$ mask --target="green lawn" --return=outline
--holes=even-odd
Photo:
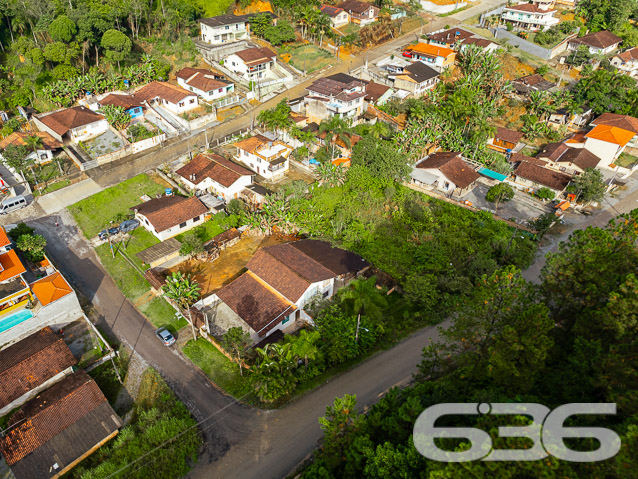
[[[87,238],[92,238],[108,225],[117,215],[131,213],[130,208],[142,202],[140,198],[145,194],[152,197],[164,191],[165,186],[156,182],[146,174],[142,174],[114,186],[72,205],[69,209]]]
[[[162,297],[155,297],[152,301],[141,306],[140,309],[145,316],[147,316],[156,327],[165,327],[175,335],[179,329],[183,328],[188,324],[186,320],[180,316],[176,320],[176,310]]]
[[[329,65],[334,65],[340,62],[338,59],[326,51],[312,44],[306,44],[298,47],[291,51],[290,50],[291,56],[290,64],[299,70],[309,73],[323,68]]]
[[[232,362],[217,350],[210,342],[203,338],[200,338],[196,341],[190,341],[184,346],[183,351],[212,381],[229,394],[238,399],[240,399],[253,391],[246,373],[240,377],[238,365]]]
[[[142,270],[146,269],[144,263],[137,257],[136,253],[140,252],[160,242],[156,237],[142,226],[141,225],[135,229],[123,243],[126,247],[124,250],[125,254]]]
[[[356,24],[352,23],[350,23],[345,26],[338,29],[340,31],[346,35],[359,32],[360,28],[360,26]]]
[[[41,190],[34,190],[34,196],[38,196],[53,192],[63,188],[70,185],[70,180],[62,180],[51,184],[45,188]]]
[[[227,228],[221,225],[226,217],[225,213],[222,212],[215,215],[208,221],[204,223],[195,229],[203,231],[201,238],[205,242],[211,239],[215,236],[227,230]],[[183,242],[185,233],[180,234],[175,237],[178,241]]]
[[[627,153],[622,153],[619,157],[615,163],[615,164],[620,166],[623,167],[628,168],[632,165],[638,162],[638,157],[631,155]]]

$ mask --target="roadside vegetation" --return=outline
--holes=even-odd
[[[638,345],[635,340],[638,281],[634,273],[638,270],[638,209],[629,214],[621,216],[604,228],[589,228],[577,231],[553,253],[549,255],[538,286],[524,280],[516,267],[506,267],[479,279],[471,293],[459,303],[453,325],[441,334],[441,341],[425,346],[414,386],[404,389],[393,388],[364,415],[357,414],[356,397],[347,395],[336,399],[319,421],[324,434],[322,446],[301,474],[302,478],[335,477],[359,477],[376,478],[399,477],[447,478],[460,477],[581,477],[630,478],[638,442],[637,401]],[[617,404],[618,414],[597,417],[595,425],[616,430],[623,446],[614,458],[595,463],[564,462],[551,455],[542,461],[498,463],[482,461],[451,463],[426,460],[414,447],[413,426],[419,414],[431,405],[448,402],[509,402],[537,402],[553,409],[559,405],[576,402],[612,402]],[[505,424],[497,416],[483,415],[472,421],[472,426],[490,432]],[[465,450],[470,446],[465,440],[437,443],[445,450]],[[494,448],[526,447],[511,439],[494,439]],[[530,425],[530,419],[525,415],[507,419],[507,425]],[[571,419],[571,426],[591,426],[590,420],[582,416]],[[446,424],[453,427],[467,427],[467,421],[451,418]],[[597,444],[580,442],[579,450],[596,450]]]
[[[120,474],[132,478],[163,478],[170,479],[184,476],[196,461],[198,451],[202,441],[194,420],[185,405],[177,399],[169,387],[156,371],[150,368],[143,373],[139,394],[134,407],[132,421],[121,429],[117,436],[70,472],[69,477],[80,479],[98,479],[112,477]]]

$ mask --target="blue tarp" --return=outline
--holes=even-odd
[[[504,175],[491,170],[484,167],[481,167],[478,171],[478,173],[490,178],[495,179],[499,181],[504,181],[507,177],[507,175]]]

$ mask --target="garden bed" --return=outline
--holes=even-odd
[[[109,128],[106,132],[98,136],[85,141],[78,142],[78,145],[86,151],[93,160],[101,156],[120,150],[126,145],[126,141],[121,138],[115,131]]]

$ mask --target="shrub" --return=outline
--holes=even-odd
[[[14,241],[17,241],[20,236],[25,235],[32,235],[35,230],[24,223],[19,223],[15,228],[8,232],[9,238]]]
[[[550,189],[546,187],[542,187],[535,192],[535,196],[541,199],[546,200],[550,200],[554,199],[555,195],[555,193]]]

